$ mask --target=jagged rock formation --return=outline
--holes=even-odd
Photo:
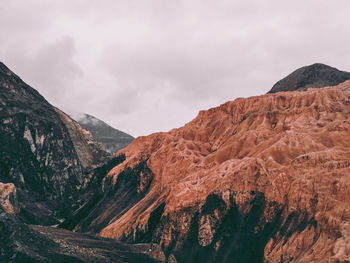
[[[95,141],[101,143],[106,151],[110,153],[115,154],[119,150],[126,147],[134,138],[128,134],[125,133],[110,126],[101,120],[91,115],[87,114],[74,114],[72,117],[74,118],[82,125],[88,130],[90,131]]]
[[[286,77],[276,83],[268,93],[274,93],[284,91],[305,90],[310,87],[315,88],[319,88],[329,86],[334,86],[339,84],[345,81],[350,79],[350,72],[339,71],[338,69],[319,63],[315,63],[315,64],[308,66],[303,67],[296,70]]]
[[[164,262],[165,258],[164,254],[157,244],[143,244],[133,245],[123,244],[114,240],[95,237],[83,234],[76,233],[58,228],[26,225],[12,215],[5,213],[0,207],[0,261],[9,263],[30,262],[41,263],[92,262],[99,262],[103,263],[108,262]]]
[[[350,80],[337,86],[318,89],[309,89],[305,92],[286,92],[232,101],[206,111],[201,111],[195,119],[181,128],[136,139],[126,148],[117,153],[122,162],[111,170],[103,180],[95,203],[91,202],[82,208],[77,220],[72,220],[70,226],[76,231],[88,232],[129,242],[155,242],[160,244],[168,257],[173,253],[179,262],[348,262],[350,258],[350,206]]]
[[[3,64],[0,62],[0,182],[7,183],[12,183],[16,186],[20,208],[20,216],[27,222],[45,224],[55,224],[59,218],[64,218],[70,215],[74,208],[75,201],[86,178],[85,170],[93,168],[102,159],[108,155],[91,142],[91,134],[76,123],[63,113],[52,106],[35,90],[26,84]]]

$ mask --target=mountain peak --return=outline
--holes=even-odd
[[[296,70],[287,76],[276,83],[268,93],[274,93],[282,91],[304,90],[310,87],[317,88],[328,86],[334,86],[339,84],[349,79],[350,79],[350,72],[341,71],[336,68],[320,63],[316,63],[311,65],[302,67]]]
[[[84,113],[76,112],[72,112],[69,114],[88,130],[90,131],[95,141],[96,141],[102,144],[107,152],[114,154],[119,150],[127,146],[134,138],[130,135],[112,127],[103,121],[91,115]]]

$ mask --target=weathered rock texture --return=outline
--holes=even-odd
[[[6,213],[13,214],[18,214],[19,212],[19,208],[18,203],[16,190],[15,186],[11,183],[6,184],[0,183],[0,206]]]
[[[102,144],[107,152],[114,154],[119,150],[126,147],[134,138],[128,134],[125,133],[110,126],[101,120],[95,117],[88,114],[80,114],[76,116],[78,117],[73,116],[80,124],[90,131],[92,135],[94,140]]]
[[[0,209],[0,262],[13,263],[27,262],[34,263],[65,263],[70,262],[74,263],[91,262],[111,263],[118,262],[164,262],[165,258],[164,254],[157,244],[143,244],[133,245],[123,244],[114,240],[95,237],[83,234],[73,232],[57,228],[40,226],[31,226],[23,223],[12,215],[6,213]]]
[[[0,182],[7,183],[13,183],[17,189],[18,199],[21,209],[20,215],[26,222],[44,224],[56,224],[58,218],[64,218],[70,215],[74,208],[75,201],[81,188],[85,181],[85,171],[89,166],[93,166],[98,158],[88,149],[95,149],[86,138],[88,132],[73,121],[63,113],[52,106],[35,90],[26,84],[3,64],[0,62]],[[104,156],[103,152],[98,153]]]
[[[308,88],[319,88],[329,86],[334,86],[339,84],[345,81],[350,79],[350,72],[339,71],[338,69],[319,63],[315,63],[315,64],[308,66],[303,67],[296,70],[286,77],[276,83],[268,93],[274,93],[283,91],[305,90]]]
[[[346,262],[350,259],[350,205],[350,80],[337,86],[318,89],[309,89],[305,92],[286,92],[232,101],[206,111],[201,111],[195,119],[181,128],[136,139],[126,148],[118,152],[118,158],[126,159],[110,171],[103,180],[100,194],[97,201],[84,208],[84,220],[69,226],[77,231],[89,232],[129,242],[155,242],[160,244],[168,257],[172,252],[179,262]]]

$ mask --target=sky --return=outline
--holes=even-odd
[[[97,1],[75,0],[12,0],[0,2],[0,60],[32,87],[36,89],[52,104],[68,112],[83,112],[98,117],[114,127],[135,136],[139,136],[180,127],[197,116],[198,112],[238,98],[264,94],[279,80],[298,68],[315,63],[324,63],[342,70],[350,71],[350,39],[349,0],[244,0],[136,0],[101,0]]]

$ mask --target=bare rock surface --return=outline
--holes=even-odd
[[[126,148],[118,152],[118,156],[126,159],[111,170],[103,180],[98,201],[85,210],[84,219],[71,226],[75,231],[97,233],[104,237],[114,238],[132,243],[145,242],[159,243],[169,258],[174,256],[178,262],[348,262],[350,258],[349,242],[350,200],[350,80],[336,86],[315,89],[311,88],[304,92],[285,92],[231,101],[206,111],[201,111],[195,119],[181,128],[136,139]]]

